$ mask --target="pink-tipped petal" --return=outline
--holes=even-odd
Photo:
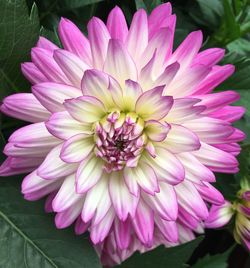
[[[198,136],[193,132],[187,128],[184,127],[180,125],[175,124],[171,124],[169,132],[166,139],[164,140],[163,145],[166,148],[170,151],[174,153],[176,153],[194,151],[198,150],[200,147],[200,142]]]
[[[52,52],[56,49],[58,49],[58,46],[57,46],[47,39],[47,38],[40,36],[38,41],[36,45],[36,46],[47,50]]]
[[[65,210],[72,206],[74,206],[75,203],[82,198],[82,195],[76,193],[75,190],[75,174],[72,174],[65,178],[58,192],[53,200],[52,205],[54,211],[56,212],[60,212]]]
[[[64,161],[68,163],[70,163],[79,162],[83,160],[90,154],[94,147],[93,136],[87,135],[89,134],[85,134],[81,133],[83,134],[78,134],[74,136],[69,139],[64,143],[60,154],[60,158]]]
[[[95,122],[101,119],[105,114],[105,108],[102,102],[98,99],[94,97],[88,96],[84,96],[73,99],[65,100],[64,105],[66,109],[72,117],[80,122],[86,123],[90,123]]]
[[[129,214],[132,217],[134,217],[137,206],[139,199],[140,198],[136,197],[130,193],[127,187],[121,174],[113,173],[112,173],[110,178],[109,187],[109,191],[113,206],[119,219],[124,222],[127,218]]]
[[[153,9],[153,10],[149,16],[148,20],[149,34],[151,36],[160,28],[167,27],[169,24],[169,18],[172,12],[172,8],[170,3],[165,3],[163,4],[162,4]],[[173,28],[172,30],[174,30]]]
[[[59,36],[64,48],[69,51],[80,57],[80,58],[90,66],[92,65],[92,59],[90,45],[88,40],[79,29],[76,25],[69,20],[64,18],[62,18],[59,24],[58,28]]]
[[[134,218],[132,218],[132,223],[134,227],[134,229],[139,240],[147,247],[151,247],[153,242],[154,222],[154,214],[153,210],[148,207],[143,201],[140,201],[137,208],[136,213]]]
[[[108,30],[103,22],[99,19],[95,17],[93,17],[90,21],[87,26],[88,30],[88,34],[91,50],[93,61],[93,65],[96,69],[100,69],[102,70],[104,62],[107,52],[108,44],[110,37]]]
[[[53,54],[50,52],[42,48],[34,47],[36,48],[32,48],[31,55],[32,61],[36,66],[46,77],[49,81],[67,84],[70,84],[70,82],[57,64],[53,58]]]
[[[165,117],[171,108],[173,104],[173,98],[169,96],[162,96],[162,92],[163,88],[161,87],[157,87],[155,88],[150,90],[143,93],[137,100],[135,109],[137,114],[141,116],[144,120],[159,120]]]
[[[205,226],[208,228],[216,228],[221,227],[227,224],[230,220],[234,212],[233,211],[231,207],[231,203],[227,201],[222,205],[212,205],[211,210],[210,208],[209,216],[206,220],[205,222]]]
[[[121,9],[117,6],[114,8],[113,8],[109,14],[107,21],[107,28],[109,31],[111,38],[120,40],[123,42],[125,42],[128,33],[128,29],[125,16],[124,15]]]
[[[81,95],[81,91],[74,87],[67,85],[56,83],[48,82],[44,82],[46,83],[41,83],[37,84],[32,87],[32,91],[33,93],[42,105],[51,112],[56,112],[65,111],[65,107],[63,105],[65,99],[74,98],[75,98]]]
[[[140,9],[134,14],[128,34],[126,42],[127,47],[130,54],[135,60],[135,62],[141,64],[137,61],[139,60],[142,53],[146,47],[148,43],[148,28],[147,15],[145,11],[146,10]]]
[[[198,64],[202,64],[208,66],[212,66],[219,62],[224,56],[225,52],[225,50],[220,48],[209,48],[197,54],[197,55],[194,59],[192,63],[193,65]]]
[[[86,222],[90,221],[91,219],[95,217],[94,222],[95,220],[95,224],[99,224],[100,220],[102,220],[108,211],[111,205],[111,201],[108,189],[109,178],[107,175],[103,174],[101,179],[96,183],[96,185],[87,192],[86,197],[81,215],[83,221]]]
[[[26,79],[30,81],[31,84],[35,84],[48,81],[48,78],[38,69],[34,63],[30,62],[26,62],[21,64],[21,70]]]
[[[166,139],[167,136],[169,132],[171,127],[167,123],[163,124],[158,121],[154,120],[150,120],[146,122],[145,126],[145,130],[144,130],[149,139],[150,139],[153,141],[160,142]]]
[[[230,76],[232,75],[235,70],[235,68],[233,65],[227,64],[229,65],[219,66],[214,66],[210,72],[204,80],[198,85],[197,86],[193,92],[193,95],[196,95],[209,93],[220,84]]]
[[[133,61],[126,48],[123,43],[119,40],[114,39],[110,39],[109,42],[108,48],[107,55],[104,65],[104,71],[108,73],[114,77],[120,84],[120,85],[124,85],[126,79],[127,80],[128,79],[137,80],[137,70],[134,62]]]
[[[65,162],[61,160],[60,155],[62,148],[63,144],[60,144],[52,149],[47,156],[44,161],[40,166],[37,171],[38,175],[45,179],[52,180],[62,177],[68,176],[69,175],[73,173],[77,170],[78,164],[72,163],[74,164],[70,164]]]
[[[63,111],[65,112],[61,112],[53,113],[53,114],[45,124],[49,132],[54,136],[60,139],[66,140],[73,136],[82,133],[92,134],[91,125],[89,124],[83,124],[71,117],[67,111]]]
[[[0,111],[6,114],[15,118],[35,123],[36,122],[41,122],[45,120],[47,120],[50,115],[50,113],[47,109],[42,106],[40,102],[36,99],[34,95],[29,93],[17,93],[19,94],[14,94],[7,97],[3,100],[3,103],[0,108]]]
[[[81,162],[77,170],[76,177],[76,192],[79,193],[84,193],[88,191],[90,189],[98,182],[101,177],[103,172],[102,167],[102,161],[98,158],[92,154],[91,154]]]
[[[72,53],[66,50],[60,49],[54,50],[53,57],[62,70],[66,76],[71,82],[72,84],[78,88],[80,88],[82,78],[85,70],[89,69],[90,67],[75,55]]]

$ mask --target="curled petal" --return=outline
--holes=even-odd
[[[162,96],[162,92],[163,88],[161,87],[157,87],[155,88],[150,90],[143,93],[137,100],[135,110],[136,108],[136,113],[146,120],[159,120],[163,118],[167,115],[173,104],[173,98],[169,96]]]

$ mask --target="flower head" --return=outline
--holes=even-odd
[[[217,206],[215,205],[211,206],[210,214],[206,221],[205,226],[209,228],[216,228],[221,227],[227,224],[232,218],[234,215],[234,226],[233,235],[236,241],[240,244],[244,244],[249,251],[250,249],[250,190],[243,190],[243,189],[239,191],[237,200],[232,203],[226,200],[225,204]]]
[[[58,228],[64,228],[76,221],[76,232],[81,233],[88,229],[93,243],[98,245],[100,251],[109,252],[115,242],[120,262],[136,249],[145,250],[163,243],[168,246],[192,239],[195,232],[202,231],[203,222],[208,216],[207,203],[219,205],[224,203],[223,196],[210,184],[216,180],[213,172],[234,173],[238,171],[238,163],[235,157],[241,149],[237,143],[244,138],[244,134],[230,124],[242,116],[244,108],[229,105],[238,99],[239,95],[233,91],[211,93],[215,87],[234,72],[233,65],[216,65],[224,55],[223,49],[215,48],[199,52],[202,42],[201,31],[192,32],[174,52],[173,45],[176,16],[171,14],[171,5],[167,3],[156,7],[148,17],[143,9],[136,12],[129,29],[121,9],[116,7],[110,12],[106,25],[98,18],[92,18],[88,25],[88,39],[70,20],[62,19],[59,25],[59,35],[64,49],[59,48],[42,36],[31,53],[32,62],[22,64],[23,75],[33,84],[31,93],[15,94],[4,99],[1,111],[6,114],[33,123],[18,130],[11,135],[4,151],[8,157],[0,169],[0,174],[4,176],[21,173],[28,173],[22,184],[22,192],[27,200],[36,200],[47,195],[46,210],[56,212],[55,222]],[[130,253],[124,253],[127,248]]]

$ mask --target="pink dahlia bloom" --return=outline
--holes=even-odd
[[[213,172],[234,173],[238,171],[238,163],[235,157],[240,151],[239,143],[245,135],[230,124],[242,116],[244,108],[229,105],[240,98],[235,91],[211,92],[224,80],[234,72],[233,65],[217,66],[225,51],[216,47],[199,52],[202,42],[202,34],[199,30],[190,34],[174,52],[173,45],[176,16],[171,14],[171,5],[167,3],[156,7],[149,16],[142,9],[136,12],[129,29],[121,9],[116,7],[110,12],[106,25],[98,18],[92,18],[88,25],[88,37],[84,36],[74,24],[66,19],[62,19],[58,28],[63,50],[41,36],[31,54],[32,62],[22,64],[23,75],[33,84],[31,93],[15,94],[4,99],[1,109],[5,114],[33,123],[14,132],[4,150],[8,157],[0,169],[1,176],[28,173],[22,184],[22,192],[27,200],[36,200],[47,195],[46,210],[56,212],[55,223],[58,228],[65,228],[76,221],[76,232],[81,233],[88,229],[93,243],[98,245],[98,251],[112,255],[112,245],[117,251],[113,261],[120,262],[137,249],[144,250],[163,243],[168,246],[192,239],[195,232],[201,232],[204,220],[208,217],[208,204],[221,205],[224,201],[223,196],[210,184],[216,180]]]

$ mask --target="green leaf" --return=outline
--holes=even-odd
[[[235,15],[233,11],[232,6],[229,2],[229,0],[223,0],[224,10],[224,20],[226,32],[228,35],[228,39],[234,40],[240,36],[240,25],[237,23]]]
[[[95,4],[103,1],[105,0],[63,0],[61,1],[60,2],[60,7],[62,7],[64,9],[71,9],[83,7],[85,6]]]
[[[147,10],[148,12],[147,7],[143,0],[135,0],[136,9],[138,10],[141,9],[141,8],[146,10],[146,12]]]
[[[14,92],[23,91],[29,88],[29,86],[22,75],[20,69],[20,63],[28,60],[31,47],[34,45],[38,37],[39,29],[39,22],[36,5],[34,4],[29,16],[25,0],[8,1],[4,0],[0,0],[0,89],[0,98]]]
[[[250,57],[250,41],[246,39],[242,38],[239,38],[228,44],[227,47],[228,51],[232,53],[232,52],[236,53],[241,56]]]
[[[150,268],[154,267],[161,268],[171,267],[176,268],[182,268],[184,264],[188,261],[196,247],[200,244],[203,239],[203,235],[194,240],[176,247],[166,248],[164,246],[160,246],[153,250],[143,254],[136,253],[126,261],[117,267],[126,268]]]
[[[53,220],[54,216],[45,214],[42,201],[31,202],[25,201],[20,193],[20,177],[4,179],[1,177],[0,186],[0,267],[25,267],[48,268],[54,267],[63,268],[90,268],[101,268],[98,258],[94,250],[86,236],[75,236],[72,229],[58,230],[55,228]]]
[[[234,246],[233,246],[223,253],[222,254],[212,255],[213,256],[209,255],[209,254],[202,258],[198,260],[196,264],[191,267],[194,268],[227,268],[228,266],[227,260],[230,254],[234,248]]]
[[[190,6],[189,10],[189,14],[193,19],[195,21],[199,24],[206,27],[211,30],[213,31],[220,26],[221,22],[221,18],[223,15],[223,5],[222,1],[218,0],[208,0],[210,1],[204,0],[196,0],[197,9],[194,5]]]
[[[234,89],[235,90],[250,89],[250,75],[249,77],[250,69],[250,59],[242,59],[238,62],[230,62],[233,63],[235,65],[236,69],[235,73],[228,79],[219,86],[219,89],[222,90]]]
[[[55,44],[60,47],[62,47],[59,37],[56,31],[57,30],[52,31],[43,27],[41,27],[40,31],[40,35],[47,38],[48,39]]]

